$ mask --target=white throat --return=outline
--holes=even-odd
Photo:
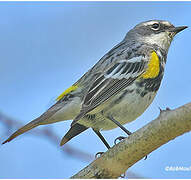
[[[149,36],[144,37],[143,40],[145,43],[154,44],[156,44],[163,49],[167,51],[168,51],[169,48],[172,40],[168,35],[167,32],[162,32],[158,34],[154,34]]]

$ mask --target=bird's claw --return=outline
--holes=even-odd
[[[168,107],[166,107],[166,111],[170,111],[172,110]]]
[[[119,176],[121,178],[125,178],[126,174],[127,173],[124,173]]]
[[[96,153],[95,157],[96,159],[100,157],[104,152],[100,152]]]
[[[114,141],[115,146],[116,145],[118,140],[121,141],[127,137],[121,136],[117,137]]]
[[[164,108],[164,110],[159,107],[158,107],[160,111],[160,113],[168,111],[170,111],[172,110],[168,107],[167,106],[165,110]]]

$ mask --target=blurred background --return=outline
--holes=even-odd
[[[0,2],[0,142],[4,141],[14,130],[42,114],[54,101],[56,97],[77,80],[106,53],[115,45],[123,39],[127,31],[140,22],[155,19],[168,20],[176,26],[186,25],[191,27],[191,2],[13,2]],[[91,162],[97,152],[107,150],[99,139],[90,129],[72,140],[64,147],[59,147],[59,140],[69,129],[71,120],[37,128],[29,133],[16,138],[13,142],[0,146],[0,178],[69,178]],[[176,36],[169,51],[165,74],[161,87],[154,101],[144,114],[135,121],[124,127],[133,132],[148,123],[159,115],[159,108],[175,108],[191,101],[191,81],[190,70],[191,65],[190,44],[191,31],[190,27]],[[153,178],[191,178],[191,171],[165,171],[166,166],[176,166],[191,167],[190,148],[191,133],[187,133],[169,142],[150,154],[147,160],[141,160],[128,170],[129,174],[135,174],[134,177]],[[121,135],[126,135],[118,128],[102,133],[111,145],[115,138]]]

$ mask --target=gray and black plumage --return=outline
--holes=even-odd
[[[153,20],[138,24],[126,34],[125,38],[119,44],[113,48],[104,56],[86,73],[74,84],[57,98],[57,102],[43,114],[38,118],[32,121],[14,133],[5,141],[3,143],[9,142],[10,141],[19,135],[37,126],[73,119],[71,127],[62,140],[61,146],[77,135],[89,128],[93,129],[100,138],[100,131],[107,130],[115,128],[119,125],[123,125],[134,120],[142,114],[152,102],[160,86],[164,71],[168,50],[173,39],[176,34],[186,28],[186,26],[176,27],[167,21]]]

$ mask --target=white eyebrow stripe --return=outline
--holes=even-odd
[[[173,25],[169,22],[167,21],[159,21],[161,22],[156,21],[152,20],[154,21],[145,22],[144,25],[151,25],[155,23],[159,23],[164,24],[168,26],[169,26]]]
[[[151,25],[155,23],[158,23],[158,21],[150,21],[143,24],[146,25]]]

